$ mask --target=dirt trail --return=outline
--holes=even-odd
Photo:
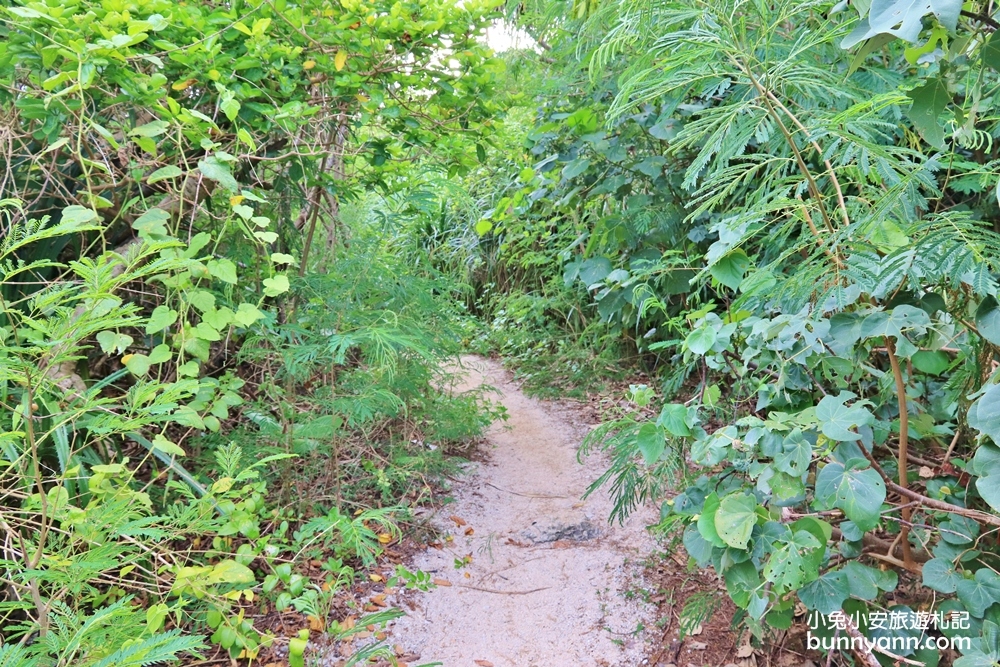
[[[416,607],[393,627],[391,642],[420,657],[412,665],[440,662],[445,667],[475,667],[492,663],[495,667],[636,666],[642,661],[642,637],[634,634],[641,622],[649,625],[651,608],[625,595],[639,584],[640,560],[654,548],[642,527],[654,517],[639,512],[623,528],[607,524],[611,501],[601,492],[581,501],[587,487],[604,469],[597,456],[578,464],[575,451],[589,426],[575,421],[573,413],[554,404],[527,398],[499,363],[477,357],[462,359],[467,375],[456,392],[486,384],[497,388],[510,417],[506,423],[493,424],[487,435],[487,462],[476,465],[455,487],[455,502],[442,509],[431,521],[453,537],[442,549],[428,548],[411,565],[452,583],[413,598]],[[455,561],[471,554],[471,563],[456,570]],[[468,525],[458,526],[451,517],[458,517]]]

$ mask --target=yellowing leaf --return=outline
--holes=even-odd
[[[313,69],[316,65],[316,61],[312,60],[308,60],[304,62],[302,66],[304,70],[309,70]]]
[[[231,206],[235,206],[239,205],[244,201],[245,197],[241,195],[238,195],[230,197],[230,202]]]
[[[171,87],[173,91],[183,91],[190,87],[194,84],[197,83],[197,79],[189,78],[189,79],[182,81],[175,82]]]
[[[387,533],[383,533],[378,535],[378,541],[382,544],[389,544],[392,540],[392,536]]]
[[[337,71],[341,71],[345,67],[348,57],[347,51],[338,51],[335,57],[334,62],[335,67]]]
[[[379,582],[383,581],[383,577],[377,573],[368,574],[371,581],[375,582]]]

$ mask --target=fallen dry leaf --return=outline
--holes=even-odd
[[[381,575],[376,573],[369,574],[370,581],[377,582],[381,582],[384,580],[382,576]]]
[[[325,624],[323,619],[317,616],[309,615],[307,619],[310,630],[318,632],[322,632],[325,628]]]
[[[750,644],[743,644],[736,652],[737,657],[741,658],[745,658],[751,656],[754,650]]]
[[[452,586],[451,582],[445,579],[438,578],[434,578],[433,583],[438,586],[442,586],[447,587]]]
[[[457,516],[453,515],[449,518],[459,527],[467,525],[467,521]]]
[[[384,544],[382,545],[389,544],[392,540],[392,535],[388,533],[382,533],[378,535],[378,539],[379,543]]]
[[[480,667],[494,667],[494,663],[486,660],[475,659],[474,663]]]
[[[690,642],[688,645],[689,648],[695,650],[704,650],[707,648],[707,644],[703,642]]]
[[[386,605],[385,598],[386,600],[386,594],[378,594],[371,597],[371,603],[380,607],[385,607]]]
[[[926,466],[921,466],[918,471],[920,478],[931,478],[935,476],[934,471],[930,467]]]
[[[474,530],[472,527],[468,527],[464,532],[465,536],[470,536],[474,534]]]
[[[696,627],[691,630],[688,634],[690,636],[696,636],[702,634],[703,630],[703,626],[699,623]]]

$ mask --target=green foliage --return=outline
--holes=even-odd
[[[219,649],[233,659],[254,660],[275,641],[254,615],[291,607],[327,618],[337,597],[398,533],[401,505],[423,500],[435,475],[450,465],[441,453],[409,441],[417,434],[453,448],[479,432],[491,418],[479,396],[451,397],[433,386],[458,349],[451,336],[455,313],[437,292],[443,284],[389,246],[351,242],[379,228],[377,212],[368,207],[360,221],[348,221],[343,212],[375,191],[392,197],[412,158],[433,145],[438,168],[466,172],[480,153],[466,145],[491,133],[489,88],[501,66],[478,40],[492,16],[494,4],[441,1],[228,3],[30,2],[0,6],[0,102],[4,123],[0,250],[0,481],[4,489],[0,663],[95,666],[157,664]],[[338,470],[295,508],[284,509],[294,466],[308,466],[318,450]],[[323,581],[309,581],[300,565],[305,557],[325,561]],[[354,516],[344,505],[386,505]],[[386,652],[374,644],[353,662]]]
[[[517,168],[520,190],[507,186],[476,230],[500,244],[498,272],[527,264],[518,244],[532,240],[531,278],[513,285],[537,306],[536,327],[565,326],[546,312],[557,266],[576,298],[575,311],[601,322],[601,348],[578,338],[593,353],[610,343],[657,376],[663,408],[658,419],[616,414],[587,437],[583,450],[601,447],[611,452],[611,467],[595,484],[611,483],[617,520],[644,499],[663,497],[674,483],[682,490],[662,505],[663,526],[683,527],[683,544],[699,567],[713,566],[741,611],[740,619],[762,643],[774,628],[788,628],[796,600],[814,611],[871,610],[908,577],[940,593],[937,609],[965,609],[978,619],[990,618],[1000,597],[992,588],[998,553],[983,536],[1000,525],[996,491],[996,302],[998,263],[995,136],[997,76],[992,7],[982,3],[775,3],[720,0],[615,0],[578,15],[582,23],[536,8],[523,10],[522,22],[551,48],[536,67],[555,78],[538,98],[540,111]],[[987,660],[988,650],[972,649],[962,661]]]

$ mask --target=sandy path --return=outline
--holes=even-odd
[[[588,484],[604,470],[597,456],[578,464],[575,450],[588,428],[558,406],[526,397],[498,362],[469,356],[462,361],[468,373],[457,392],[484,384],[497,388],[510,416],[506,423],[494,424],[488,432],[488,463],[475,465],[454,489],[455,500],[431,519],[435,525],[453,537],[442,549],[427,548],[410,565],[454,584],[416,595],[414,609],[394,626],[389,641],[420,657],[409,665],[441,663],[444,667],[474,667],[491,663],[497,667],[635,666],[642,660],[642,639],[632,635],[650,609],[635,599],[626,601],[624,593],[638,585],[639,561],[653,546],[642,527],[653,518],[639,511],[623,528],[607,524],[611,501],[602,493],[580,500]],[[456,570],[455,560],[469,555],[472,562]],[[458,527],[451,517],[459,517],[468,524]]]

